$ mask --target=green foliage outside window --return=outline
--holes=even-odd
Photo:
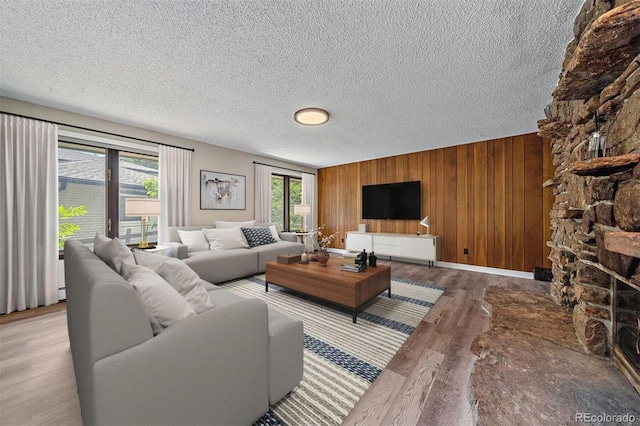
[[[303,216],[294,214],[294,205],[301,204],[302,196],[302,184],[300,180],[291,178],[286,180],[281,176],[273,176],[271,182],[271,218],[272,222],[279,224],[280,228],[284,230],[296,231],[303,228]],[[284,226],[285,195],[288,191],[289,198],[289,227]],[[285,181],[289,181],[289,189],[285,192]]]
[[[59,221],[59,237],[58,241],[60,250],[63,249],[65,240],[73,235],[76,231],[80,230],[80,226],[77,224],[68,222],[71,218],[83,216],[88,213],[84,205],[78,206],[71,206],[66,208],[62,205],[58,205]]]
[[[303,215],[294,215],[294,205],[302,203],[302,181],[290,179],[289,198],[289,213],[290,211],[289,230],[292,231],[301,230],[303,227]]]
[[[156,199],[158,198],[158,179],[155,177],[149,177],[142,182],[143,187],[144,187],[149,198]],[[149,219],[147,223],[147,228],[154,229],[158,226],[158,218],[154,217]]]
[[[279,225],[281,230],[285,230],[284,223],[284,180],[280,177],[272,177],[271,184],[271,221]]]
[[[156,177],[149,177],[142,182],[143,187],[146,189],[147,194],[150,198],[157,199],[158,197],[158,181]]]

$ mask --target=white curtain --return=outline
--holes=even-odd
[[[58,303],[58,199],[57,156],[57,125],[0,113],[0,296],[0,314]]]
[[[255,171],[255,214],[254,218],[257,223],[271,223],[271,184],[272,168],[261,164],[256,164]]]
[[[316,175],[312,174],[302,173],[302,204],[307,204],[311,206],[311,214],[304,217],[304,229],[314,229],[318,227],[317,220],[316,184]]]
[[[191,205],[191,188],[190,184],[191,170],[191,151],[183,149],[160,145],[159,150],[159,198],[161,202],[161,214],[158,220],[159,226],[159,243],[165,243],[170,241],[168,227],[173,226],[183,226],[190,225],[191,217],[190,209]]]

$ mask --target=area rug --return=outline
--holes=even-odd
[[[392,298],[388,298],[386,291],[369,302],[358,315],[357,324],[352,324],[351,309],[270,284],[269,292],[265,292],[264,274],[223,284],[224,288],[244,297],[259,298],[278,311],[303,321],[304,327],[304,376],[302,382],[287,396],[270,409],[267,414],[257,421],[257,425],[339,425],[420,322],[443,292],[444,288],[431,284],[395,279],[391,283]]]

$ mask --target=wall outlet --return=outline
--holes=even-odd
[[[468,248],[464,248],[463,250],[463,254],[468,255],[469,253],[469,252]]]
[[[345,242],[344,238],[341,238],[341,242],[344,243]]]

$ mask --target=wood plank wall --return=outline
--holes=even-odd
[[[411,233],[426,230],[416,221],[361,220],[361,187],[365,185],[417,180],[422,181],[422,216],[430,215],[431,221],[431,234],[442,235],[443,261],[531,272],[536,267],[551,268],[547,243],[551,236],[549,215],[553,202],[552,189],[543,189],[542,183],[553,175],[552,157],[548,141],[534,134],[510,137],[324,168],[318,170],[319,224],[325,224],[328,232],[339,232],[340,236],[334,246],[343,247],[345,232],[357,230],[360,223],[368,223],[370,232]],[[468,247],[468,254],[462,253]]]

